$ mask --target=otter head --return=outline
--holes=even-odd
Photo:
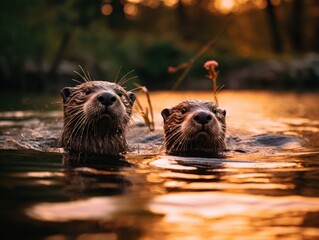
[[[226,126],[225,119],[226,111],[218,108],[213,102],[202,101],[198,100],[191,100],[182,102],[170,109],[166,108],[161,113],[164,120],[165,145],[167,154],[173,155],[184,156],[208,157],[217,156],[226,148],[225,140]]]
[[[74,87],[66,87],[61,90],[61,95],[63,99],[64,121],[64,126],[61,140],[61,144],[67,152],[78,153],[116,156],[127,149],[127,145],[125,133],[132,111],[132,107],[135,100],[135,95],[125,90],[117,84],[104,81],[89,81]]]

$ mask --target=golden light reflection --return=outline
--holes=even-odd
[[[144,0],[143,5],[150,8],[154,9],[160,6],[160,2],[157,0]]]
[[[5,112],[0,112],[0,118],[14,118],[19,119],[37,117],[44,118],[42,117],[55,118],[53,117],[58,118],[62,116],[61,113],[61,111],[49,111],[45,112],[37,111],[3,111]]]
[[[267,6],[267,2],[264,0],[255,0],[257,1],[253,1],[253,2],[257,8],[262,9],[266,8]]]
[[[313,120],[306,118],[280,118],[279,121],[281,121],[287,124],[294,125],[315,125],[313,126],[319,125],[319,121],[317,120]]]
[[[244,10],[249,9],[254,6],[260,9],[262,9],[266,8],[267,4],[268,3],[264,0],[257,0],[253,1],[245,0],[216,0],[214,3],[214,9],[223,14],[227,14],[233,12],[241,11]],[[280,4],[282,0],[272,0],[272,4],[276,5],[276,6]],[[212,9],[212,5],[210,5],[210,9]]]
[[[160,176],[164,178],[176,178],[191,179],[212,179],[210,180],[218,178],[217,177],[213,175],[205,175],[193,174],[187,173],[169,172],[165,172],[160,174]]]
[[[245,182],[256,183],[270,183],[271,180],[269,179],[273,176],[271,174],[263,173],[242,173],[240,174],[235,174],[229,177],[227,177],[227,180],[233,183],[241,183]]]
[[[164,5],[168,7],[171,7],[172,8],[177,6],[179,2],[179,0],[163,0]]]
[[[259,196],[239,194],[234,194],[218,192],[192,192],[188,193],[180,193],[170,194],[158,197],[149,205],[152,211],[157,213],[166,214],[166,217],[170,217],[170,215],[190,215],[202,218],[213,218],[224,217],[228,215],[254,216],[255,217],[260,218],[260,213],[263,213],[265,217],[280,213],[289,212],[294,212],[319,211],[319,198],[313,198],[297,196],[285,196],[280,198],[267,196]]]
[[[154,161],[150,163],[152,165],[160,168],[169,169],[174,170],[172,169],[181,170],[196,170],[196,167],[190,166],[185,166],[177,164],[177,162],[173,160],[168,160],[167,157],[166,157]]]
[[[93,174],[100,175],[100,174],[105,175],[112,174],[115,172],[110,171],[97,169],[86,167],[79,167],[74,170],[77,172],[81,172]]]
[[[104,4],[101,9],[102,14],[106,16],[111,15],[113,11],[113,9],[112,5],[108,4]]]
[[[187,185],[187,183],[182,181],[166,181],[164,184],[165,187],[168,188],[179,188],[184,189]]]
[[[163,179],[162,178],[157,175],[159,174],[148,174],[146,178],[147,180],[147,182],[155,183],[159,183],[163,182]]]
[[[13,126],[17,123],[14,121],[0,121],[0,127],[6,127]]]
[[[264,239],[278,239],[278,236],[295,236],[297,237],[288,239],[299,239],[301,235],[306,236],[319,237],[319,230],[316,228],[309,228],[301,226],[306,216],[310,212],[317,212],[319,209],[319,198],[311,198],[295,196],[279,197],[271,197],[237,194],[232,194],[216,192],[208,192],[204,193],[195,192],[191,193],[178,193],[157,197],[150,205],[151,212],[165,215],[161,222],[156,225],[158,231],[165,232],[170,240],[181,239],[243,239],[247,240]]]
[[[189,183],[181,181],[168,181],[166,182],[165,182],[164,186],[168,188],[180,188],[190,190],[223,190],[227,189],[228,190],[232,189],[239,190],[247,190],[251,189],[262,190],[277,190],[294,189],[296,185],[290,184],[261,183],[243,183],[241,182],[237,184],[235,183],[223,183],[219,182],[215,183],[211,182],[195,182]]]
[[[34,206],[26,210],[27,215],[35,219],[43,221],[47,221],[62,222],[76,220],[86,220],[103,219],[107,219],[111,217],[114,213],[118,211],[117,203],[120,201],[112,198],[97,197],[84,200],[66,202],[52,203],[41,203]]]
[[[57,184],[57,182],[48,180],[40,180],[36,181],[37,186],[38,185],[42,185],[49,186]]]
[[[224,14],[228,14],[232,12],[240,12],[248,9],[255,8],[263,9],[267,6],[267,2],[264,0],[257,0],[253,1],[245,0],[217,0],[213,1],[183,0],[126,0],[121,2],[124,6],[124,11],[127,16],[135,16],[139,14],[139,4],[153,9],[158,8],[162,4],[168,8],[176,8],[180,4],[181,4],[187,7],[191,7],[197,4],[201,7],[212,12],[218,12]],[[102,14],[106,16],[112,14],[113,8],[111,4],[111,0],[104,0],[101,9]],[[272,4],[276,6],[281,4],[282,0],[271,0]]]
[[[182,4],[186,5],[187,6],[191,6],[197,3],[197,0],[182,0]]]
[[[299,163],[291,162],[262,162],[258,161],[236,160],[230,160],[210,158],[181,157],[173,156],[164,156],[160,158],[150,163],[150,164],[159,168],[174,170],[196,170],[196,164],[200,163],[200,164],[204,166],[209,167],[216,169],[225,169],[228,171],[238,171],[238,169],[271,169],[274,171],[277,169],[284,169],[286,172],[290,167],[293,171],[303,167]]]
[[[216,8],[216,9],[225,14],[229,13],[234,10],[234,9],[237,5],[236,6],[236,1],[234,0],[216,0],[214,4],[214,5]]]
[[[26,174],[25,172],[26,177],[39,178],[46,178],[59,177],[63,177],[65,174],[61,172],[27,172]]]
[[[131,16],[135,16],[137,15],[139,11],[137,6],[136,4],[132,4],[128,3],[126,4],[125,4],[123,9],[126,15]]]
[[[138,4],[144,1],[142,0],[125,0],[129,3],[131,3]]]

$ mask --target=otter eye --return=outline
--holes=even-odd
[[[215,114],[217,114],[217,109],[216,108],[212,108],[212,110],[211,111]]]
[[[181,111],[182,114],[184,114],[188,111],[187,110],[186,108],[182,108]]]
[[[85,92],[86,95],[88,95],[92,93],[93,92],[89,89],[86,89]]]
[[[120,97],[124,96],[123,95],[123,93],[121,92],[117,92],[117,95]]]

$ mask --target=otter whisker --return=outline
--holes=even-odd
[[[88,75],[87,75],[85,71],[80,64],[79,67],[81,70],[84,76],[87,81],[86,82],[92,81],[91,80]]]
[[[181,138],[180,143],[181,141],[180,146],[178,150],[181,151],[188,150],[187,144],[188,145],[189,145],[186,137],[183,135],[183,138]],[[191,147],[190,150],[192,150],[192,146],[189,147]]]
[[[71,137],[72,135],[72,134],[76,129],[75,127],[76,127],[80,124],[81,124],[81,123],[85,117],[84,115],[79,115],[79,117],[78,115],[76,119],[75,117],[72,121],[71,119],[66,125],[65,123],[65,127],[68,127],[72,125],[76,126],[73,128],[73,130],[70,135]]]
[[[79,136],[81,141],[80,140],[80,144],[79,149],[81,149],[83,141],[84,143],[86,145],[87,145],[89,141],[88,140],[89,133],[90,127],[92,123],[91,119],[87,118],[86,118],[84,123],[81,128],[81,132],[79,132]],[[85,141],[84,141],[83,140],[83,135],[86,130],[87,135],[86,133],[85,137]]]
[[[132,92],[142,89],[144,86],[141,86],[134,88],[130,90]]]
[[[187,145],[190,145],[190,151],[191,150],[193,149],[193,145],[189,143],[192,141],[190,140],[192,139],[189,139],[186,137],[192,134],[190,130],[187,129],[184,133],[183,131],[183,137],[181,146],[181,150],[185,150],[189,149],[187,147]]]
[[[73,72],[77,74],[77,75],[81,77],[85,84],[85,82],[88,82],[86,78],[84,77],[86,76],[83,76],[78,72],[74,70]]]
[[[183,133],[177,132],[179,133],[174,134],[165,140],[166,142],[167,143],[171,143],[169,144],[173,146],[176,145],[177,142],[178,144],[178,141],[180,138],[182,134]]]
[[[131,80],[138,78],[136,77],[138,76],[134,76],[127,79],[124,79],[121,83],[122,87],[124,85]]]
[[[87,74],[88,76],[90,81],[94,81],[93,80],[91,77],[89,72],[87,70]]]
[[[87,120],[86,119],[84,115],[75,125],[74,128],[69,137],[69,141],[67,142],[67,146],[69,146],[73,141],[73,140],[80,132],[86,125]],[[84,126],[82,128],[78,127],[80,126]]]
[[[92,129],[93,133],[95,131],[96,127],[95,123],[94,125],[92,121],[90,121],[87,128],[86,137],[86,142],[85,140],[86,144],[86,149],[88,146],[89,143],[90,145],[89,136],[90,136],[89,131],[90,130]]]
[[[119,70],[114,81],[116,84],[117,82],[117,80],[119,76],[122,66],[121,67],[120,65]]]
[[[70,134],[70,139],[73,138],[73,135],[76,136],[76,132],[80,130],[79,126],[86,126],[87,119],[85,115],[81,115],[77,120],[78,121],[73,121],[75,122],[71,125],[75,125],[73,126],[73,130]]]
[[[134,69],[130,71],[123,76],[122,77],[117,84],[120,86],[124,85],[122,83],[122,81],[125,81],[126,77],[127,76],[136,70],[134,70]]]
[[[67,120],[67,124],[66,122],[65,127],[68,127],[75,124],[79,121],[80,121],[81,118],[85,116],[82,114],[77,114],[76,116],[75,114],[73,118],[69,118],[65,119]]]
[[[83,83],[78,80],[76,79],[71,79],[71,80],[80,84],[81,84]]]
[[[180,148],[179,146],[184,142],[182,141],[184,138],[182,133],[180,132],[177,133],[172,136],[172,138],[170,138],[166,139],[166,142],[171,142],[170,145],[169,149],[170,148],[176,148],[176,149]]]

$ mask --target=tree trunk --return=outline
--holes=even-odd
[[[319,16],[317,13],[315,16],[315,13],[312,17],[312,23],[313,21],[312,27],[312,31],[313,37],[310,43],[310,50],[313,51],[319,52],[319,20]],[[313,9],[319,9],[319,1],[313,1],[313,5],[311,5]]]
[[[57,73],[57,71],[62,60],[63,56],[64,53],[71,38],[71,30],[67,30],[63,35],[60,44],[59,49],[58,49],[53,62],[51,68],[49,72],[49,77],[55,77]]]
[[[303,26],[303,15],[304,5],[303,0],[294,0],[293,5],[292,13],[291,17],[291,42],[294,50],[297,51],[301,51],[303,46],[302,32]]]
[[[274,5],[272,4],[271,0],[266,0],[267,4],[266,10],[269,26],[271,38],[272,39],[273,49],[276,53],[280,53],[283,52],[283,48],[281,36],[280,35],[279,26],[276,14]]]

